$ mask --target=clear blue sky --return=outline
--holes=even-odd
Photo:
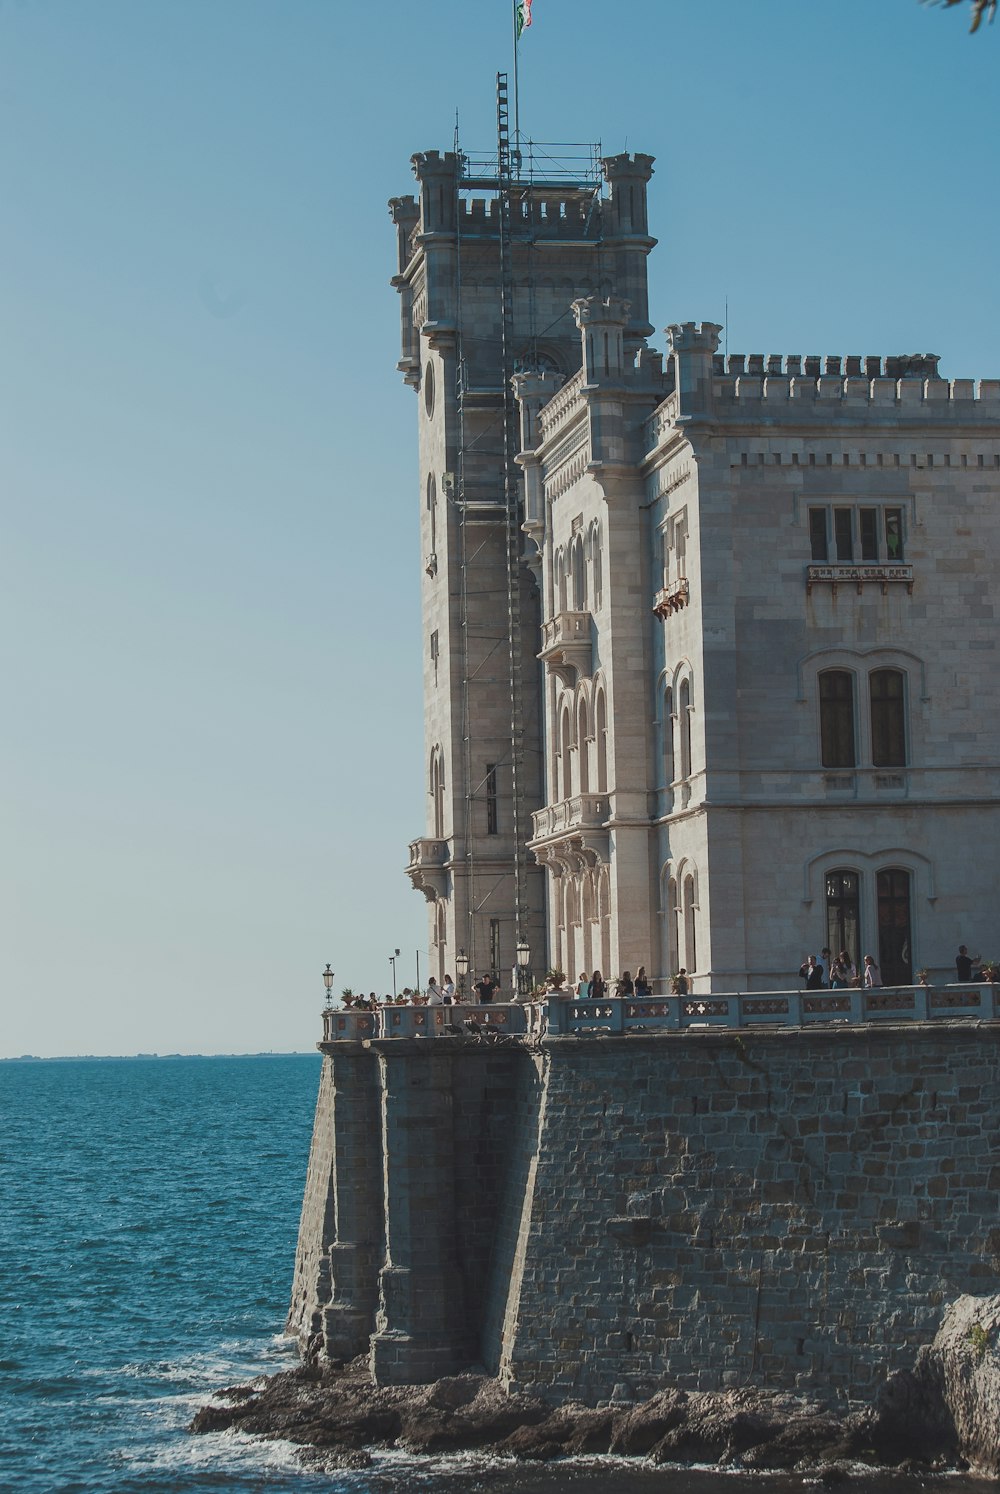
[[[350,5],[330,0],[0,0],[0,473],[3,497],[3,907],[0,1055],[304,1049],[316,1041],[325,961],[343,984],[385,990],[392,948],[404,949],[406,980],[426,939],[423,900],[403,878],[407,844],[424,826],[414,397],[397,376],[398,320],[387,197],[411,190],[410,153],[451,144],[457,107],[466,149],[492,145],[495,71],[510,64],[507,0]],[[969,39],[966,15],[901,0],[631,0],[538,0],[522,52],[522,127],[538,140],[586,140],[655,154],[653,322],[730,317],[730,349],[750,352],[939,352],[949,376],[999,376],[996,139],[1000,27]]]

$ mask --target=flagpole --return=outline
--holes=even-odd
[[[519,100],[518,55],[519,46],[518,31],[518,0],[511,0],[512,27],[513,37],[513,81],[514,103],[514,139],[515,149],[519,150],[520,139],[519,120]]]

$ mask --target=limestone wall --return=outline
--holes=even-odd
[[[377,1306],[353,1264],[366,1242],[353,1240],[346,1302],[372,1335],[372,1371],[381,1384],[420,1381],[479,1359],[506,1384],[597,1402],[615,1393],[645,1396],[666,1385],[710,1390],[747,1384],[812,1392],[836,1401],[868,1398],[886,1373],[911,1365],[918,1346],[932,1341],[944,1305],[963,1292],[981,1295],[1000,1291],[1000,1120],[1000,1023],[842,1029],[691,1032],[650,1036],[548,1039],[535,1052],[520,1044],[494,1050],[443,1040],[378,1042],[359,1058],[382,1090],[382,1131],[368,1142],[381,1156],[383,1203],[388,1216],[366,1243],[379,1253]],[[309,1314],[307,1297],[341,1300],[337,1240],[329,1240],[328,1114],[318,1124],[297,1272],[297,1324],[332,1321]]]

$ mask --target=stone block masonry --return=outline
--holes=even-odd
[[[646,1397],[665,1385],[709,1391],[745,1385],[802,1392],[835,1405],[868,1400],[887,1373],[912,1365],[917,1348],[933,1339],[946,1304],[960,1295],[1000,1291],[1000,1022],[879,1027],[686,1032],[545,1039],[540,1046],[382,1040],[359,1049],[351,1093],[333,1074],[342,1057],[327,1043],[289,1328],[331,1358],[347,1357],[334,1306],[341,1303],[353,1326],[355,1353],[368,1344],[377,1383],[414,1383],[479,1361],[506,1386],[597,1403],[616,1394]],[[371,1089],[380,1096],[377,1122],[366,1138],[355,1213],[336,1203],[352,1163],[339,1143],[353,1105],[370,1118]],[[364,1211],[378,1173],[380,1218]]]

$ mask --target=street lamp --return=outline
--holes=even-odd
[[[393,979],[393,998],[396,999],[397,993],[396,968],[396,960],[400,954],[400,949],[396,948],[393,955],[389,957],[389,961],[392,967]]]
[[[331,992],[336,973],[332,969],[330,964],[327,963],[326,968],[322,975],[323,982],[326,990],[326,1002],[329,1007],[331,999]]]
[[[464,996],[465,988],[465,982],[468,971],[469,963],[469,957],[462,948],[456,956],[456,968],[459,980],[459,994]]]
[[[525,939],[521,937],[516,946],[517,990],[519,995],[525,995],[531,988],[531,977],[530,966],[531,954],[530,947]]]

